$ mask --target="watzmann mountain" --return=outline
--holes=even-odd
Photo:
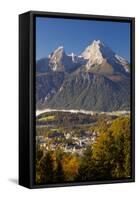
[[[37,109],[43,109],[47,108],[58,109],[81,109],[95,111],[105,111],[130,110],[130,65],[127,60],[118,55],[111,49],[99,40],[95,40],[78,56],[72,53],[69,55],[67,55],[63,46],[61,46],[54,50],[48,57],[38,60],[36,64],[36,103]]]

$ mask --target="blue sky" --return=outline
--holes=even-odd
[[[109,46],[113,50],[118,54],[123,57],[130,61],[130,24],[128,23],[119,22],[99,21],[81,20],[75,19],[52,18],[40,17],[36,17],[36,58],[37,60],[46,56],[59,46],[64,46],[65,50],[67,54],[72,52],[78,55],[90,44],[91,44],[93,40],[97,40],[99,39]]]

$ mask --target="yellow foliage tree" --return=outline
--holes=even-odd
[[[107,178],[122,178],[128,177],[130,176],[131,168],[131,144],[130,117],[120,117],[112,122],[108,128],[103,130],[105,132],[101,132],[95,143],[92,147],[93,151],[92,154],[92,158],[95,162],[95,166],[98,168],[102,178],[102,176],[107,176]]]
[[[64,175],[65,182],[66,181],[73,181],[76,177],[78,173],[79,165],[79,159],[74,155],[67,155],[63,157],[62,162],[62,167]]]

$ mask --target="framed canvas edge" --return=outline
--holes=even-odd
[[[85,14],[67,13],[49,12],[37,11],[29,11],[30,19],[30,37],[29,35],[30,41],[30,58],[29,62],[30,67],[29,86],[30,94],[29,107],[29,111],[30,127],[29,125],[30,133],[29,145],[30,153],[30,164],[29,162],[30,170],[30,184],[28,188],[32,189],[39,188],[61,187],[90,185],[107,184],[120,183],[124,183],[135,182],[135,18],[133,17],[121,17],[117,16],[95,15]],[[113,21],[130,22],[131,24],[131,60],[132,64],[131,75],[131,109],[132,141],[132,174],[131,178],[128,178],[116,180],[93,181],[81,182],[63,183],[41,184],[40,185],[36,184],[35,183],[34,171],[35,163],[35,156],[34,152],[35,144],[35,130],[34,132],[35,126],[34,120],[35,108],[35,104],[34,100],[35,94],[35,73],[34,75],[35,69],[35,43],[34,26],[35,28],[34,20],[36,16],[54,17],[80,19],[88,19],[92,20],[93,19],[106,21]]]

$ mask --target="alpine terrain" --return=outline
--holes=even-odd
[[[94,40],[80,55],[76,55],[73,53],[67,55],[63,46],[61,46],[54,50],[48,57],[40,59],[36,63],[36,105],[37,109],[44,109],[48,108],[55,109],[79,109],[95,111],[105,111],[130,110],[130,65],[127,60],[118,55],[109,47],[99,40]]]

